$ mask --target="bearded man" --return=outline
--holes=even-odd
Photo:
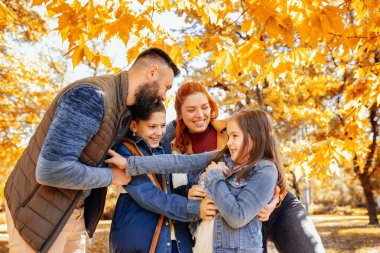
[[[117,146],[129,127],[129,112],[128,107],[165,100],[167,91],[171,88],[174,79],[180,72],[178,68],[163,50],[156,48],[150,48],[139,55],[129,70],[115,75],[108,75],[86,78],[70,84],[55,97],[26,148],[9,177],[5,186],[6,209],[10,252],[85,252],[87,233],[91,238],[103,212],[107,186],[128,184],[130,179],[122,169],[105,167],[104,160],[108,149]]]

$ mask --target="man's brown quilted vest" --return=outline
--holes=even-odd
[[[47,252],[63,228],[78,203],[82,191],[58,188],[37,184],[35,174],[36,166],[39,155],[55,113],[56,107],[59,100],[67,91],[81,84],[88,84],[96,87],[102,92],[103,98],[104,114],[100,128],[82,152],[79,161],[89,166],[98,166],[105,156],[120,128],[122,119],[129,115],[126,105],[128,88],[128,79],[126,71],[116,75],[109,75],[87,78],[74,82],[62,90],[55,98],[48,109],[25,150],[7,180],[5,188],[5,197],[16,228],[24,240],[35,250],[41,252]],[[107,188],[92,189],[91,195],[85,200],[85,219],[87,231],[91,237],[103,211]]]

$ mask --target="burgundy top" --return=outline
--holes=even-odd
[[[190,136],[192,144],[192,149],[194,154],[203,153],[203,152],[212,151],[217,149],[217,132],[209,123],[209,125],[205,131],[201,133],[190,133]]]

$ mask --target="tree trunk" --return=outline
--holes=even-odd
[[[300,200],[301,199],[300,196],[301,198],[300,194],[300,190],[298,184],[296,180],[296,176],[294,172],[292,171],[289,172],[292,174],[292,187],[295,191],[295,193],[296,197]]]
[[[370,178],[368,175],[362,174],[359,177],[363,189],[367,204],[367,207],[369,219],[370,220],[369,224],[379,224],[379,221],[377,217],[376,208],[376,204],[374,198],[374,196],[370,182]]]

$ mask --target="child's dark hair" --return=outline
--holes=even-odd
[[[165,106],[162,101],[158,101],[154,103],[147,103],[142,105],[136,106],[130,106],[129,108],[131,115],[131,119],[137,122],[141,120],[144,121],[150,120],[149,119],[153,113],[158,112],[166,112],[166,110]]]

